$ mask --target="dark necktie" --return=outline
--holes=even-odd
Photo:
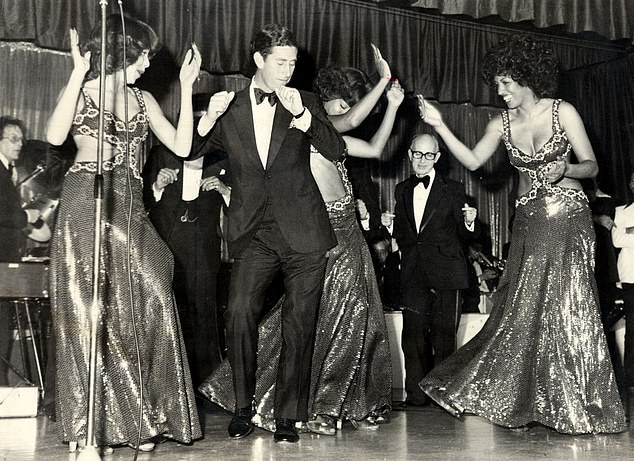
[[[268,100],[270,105],[272,106],[276,103],[277,99],[277,96],[275,92],[272,92],[268,93],[259,88],[254,88],[254,94],[257,105],[258,104],[262,103],[266,97]]]
[[[14,184],[16,183],[14,176],[14,166],[11,162],[8,167],[8,169],[9,175],[11,179]]]
[[[422,183],[425,189],[428,188],[430,182],[430,178],[429,175],[426,175],[421,178],[422,177],[414,177],[414,187]]]

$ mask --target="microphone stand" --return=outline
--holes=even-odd
[[[94,433],[95,417],[96,374],[97,360],[97,332],[101,307],[99,296],[100,254],[102,235],[101,231],[103,196],[103,168],[102,164],[104,139],[105,78],[106,56],[106,14],[107,0],[100,0],[101,14],[101,44],[100,67],[99,94],[98,144],[97,153],[97,170],[95,174],[94,191],[95,212],[94,216],[92,292],[90,323],[89,377],[88,384],[88,410],[86,436],[86,446],[80,453],[77,459],[83,461],[99,461],[101,458],[96,445]]]

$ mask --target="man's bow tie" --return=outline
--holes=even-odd
[[[413,179],[414,183],[414,187],[422,183],[425,188],[428,188],[430,182],[430,178],[429,175],[426,175],[422,177],[416,177],[415,175]]]
[[[277,100],[277,96],[275,92],[271,92],[269,93],[265,92],[261,89],[256,87],[255,89],[254,87],[254,94],[257,105],[263,102],[265,98],[268,98],[268,100],[271,106],[275,104]]]

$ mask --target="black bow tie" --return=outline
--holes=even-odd
[[[261,89],[256,87],[255,89],[254,87],[254,94],[257,105],[258,104],[262,103],[266,97],[268,100],[270,105],[272,106],[276,103],[277,99],[277,96],[275,92],[271,92],[269,93],[265,92]]]
[[[413,179],[414,183],[414,187],[422,183],[425,188],[428,188],[430,181],[430,175],[426,175],[422,177],[418,177],[414,176]]]

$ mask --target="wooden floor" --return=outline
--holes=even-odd
[[[158,446],[153,453],[139,455],[138,460],[186,461],[191,460],[302,460],[331,460],[335,461],[352,460],[523,460],[531,459],[548,460],[634,460],[634,441],[631,431],[614,435],[566,436],[543,427],[535,427],[526,432],[515,432],[496,426],[477,416],[467,416],[457,420],[437,407],[398,409],[391,413],[392,421],[374,432],[356,431],[348,422],[335,437],[323,436],[305,433],[297,444],[275,444],[271,433],[258,429],[247,438],[240,440],[229,440],[225,429],[230,419],[229,415],[220,409],[205,407],[201,411],[206,437],[190,446],[182,446],[173,442],[166,442]],[[43,415],[36,418],[12,419],[0,419],[0,461],[75,461],[77,454],[68,452],[68,446],[60,443],[57,438],[55,424]],[[133,460],[134,452],[128,448],[116,448],[112,454],[101,456],[102,460]]]

